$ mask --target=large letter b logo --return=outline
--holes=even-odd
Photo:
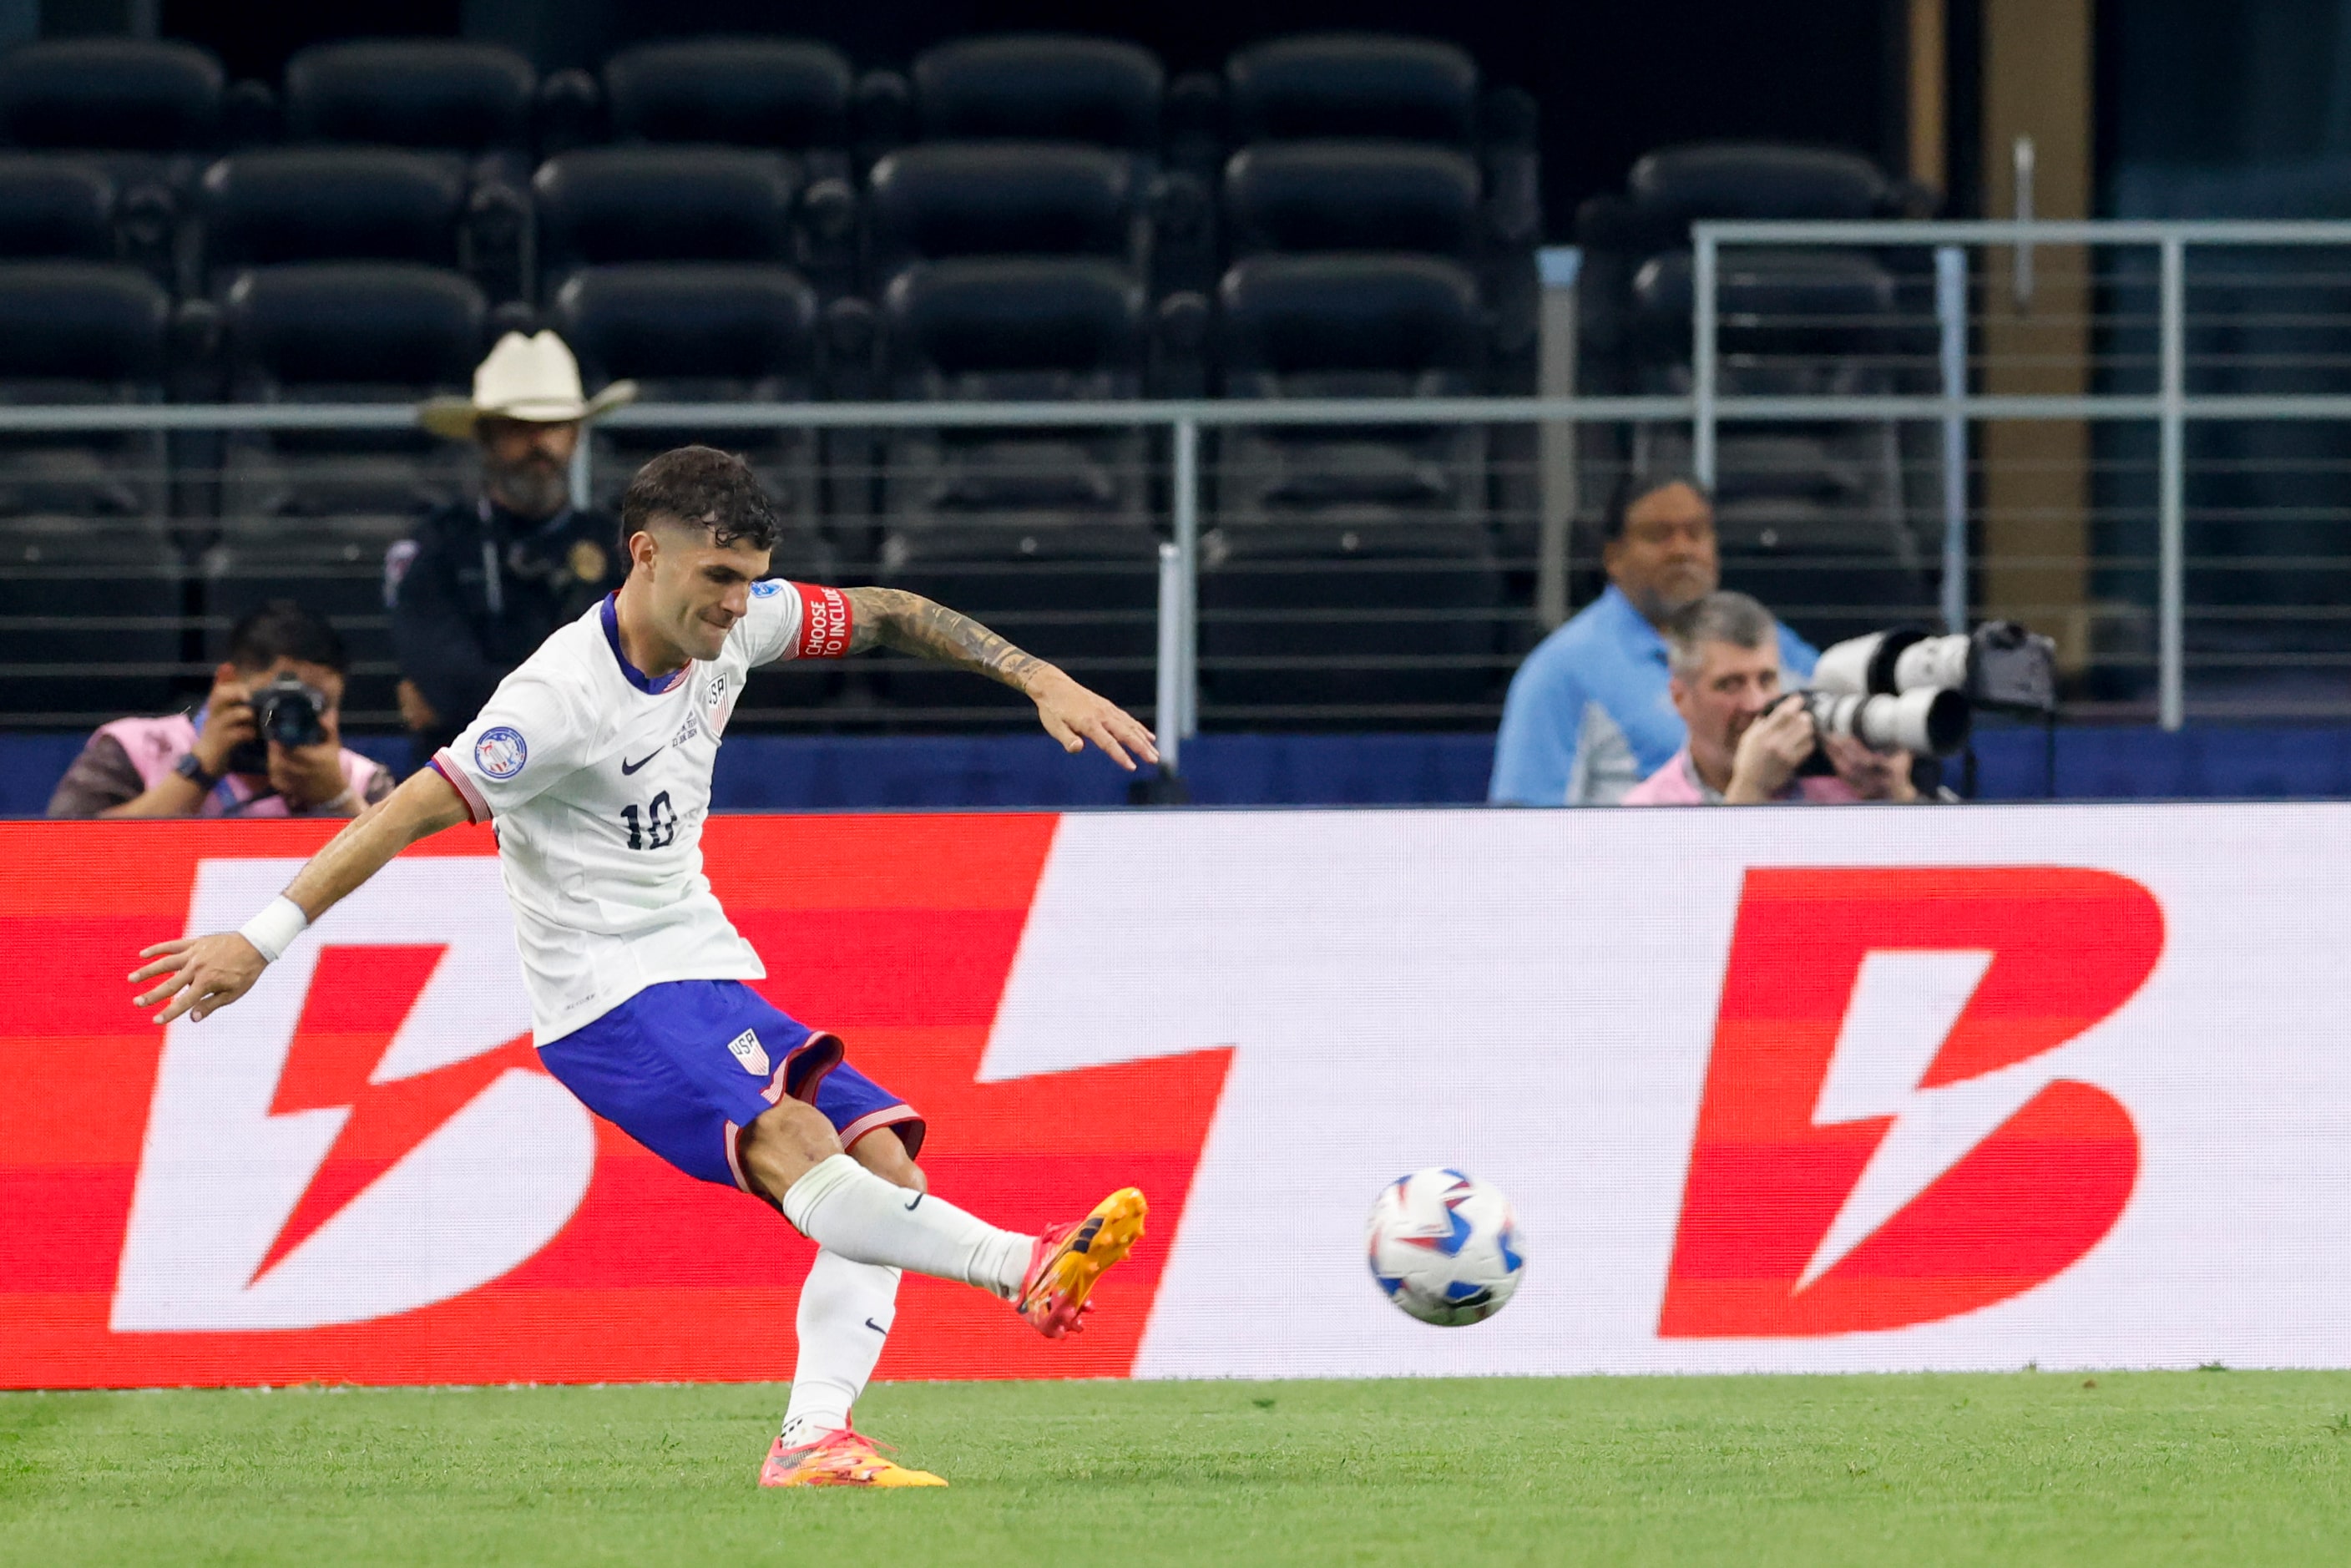
[[[1898,1327],[1953,1316],[2018,1294],[2067,1269],[2108,1232],[2127,1201],[2138,1166],[2137,1136],[2124,1107],[2103,1090],[2064,1077],[2047,1055],[2122,1007],[2150,974],[2163,945],[2160,908],[2139,884],[2107,873],[2056,868],[1757,871],[1746,876],[1658,1331],[1667,1337],[1797,1336]]]

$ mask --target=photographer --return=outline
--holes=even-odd
[[[1906,802],[1917,800],[1908,753],[1874,751],[1850,737],[1821,734],[1806,706],[1782,692],[1778,625],[1764,606],[1742,593],[1717,591],[1687,605],[1667,626],[1670,700],[1687,729],[1683,749],[1623,798],[1625,805],[1749,804],[1779,801],[1833,803],[1863,800]],[[1798,772],[1819,747],[1834,771],[1808,777]]]
[[[50,818],[276,816],[351,816],[392,792],[395,779],[381,764],[340,745],[339,708],[348,666],[344,645],[330,625],[288,601],[277,601],[246,617],[231,631],[228,662],[218,666],[209,698],[196,713],[113,721],[96,731],[57,787],[47,810]]]
[[[1610,585],[1600,597],[1545,639],[1527,658],[1510,683],[1497,742],[1488,796],[1493,803],[1540,806],[1611,805],[1677,752],[1687,735],[1669,701],[1666,631],[1676,615],[1719,587],[1719,565],[1712,503],[1706,490],[1687,474],[1630,473],[1618,484],[1604,516],[1603,559]],[[1776,634],[1782,665],[1800,677],[1810,674],[1816,653],[1796,635],[1781,627]]]

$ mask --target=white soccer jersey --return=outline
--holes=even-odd
[[[659,981],[763,977],[763,964],[728,921],[705,877],[699,846],[718,745],[751,668],[781,658],[839,657],[847,652],[851,612],[841,591],[767,580],[752,586],[747,614],[731,630],[718,656],[653,683],[622,658],[611,596],[551,636],[501,684],[470,727],[431,763],[461,793],[475,821],[496,821],[503,878],[511,904],[539,1045],[561,1038]]]

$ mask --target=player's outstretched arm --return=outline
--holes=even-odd
[[[852,609],[851,653],[879,646],[971,670],[1020,691],[1037,704],[1042,727],[1071,753],[1080,752],[1090,739],[1122,767],[1133,771],[1136,758],[1156,764],[1158,758],[1152,732],[1113,703],[1084,687],[1053,664],[1026,653],[976,621],[922,596],[900,590],[865,587],[843,591]]]
[[[350,821],[303,867],[283,894],[312,923],[411,844],[471,818],[463,800],[444,778],[429,768],[411,777],[391,795]],[[244,933],[223,933],[174,940],[145,948],[139,956],[152,961],[129,975],[131,982],[161,981],[133,1000],[141,1009],[169,1000],[154,1021],[166,1024],[185,1013],[194,1022],[249,992],[275,955],[263,953]]]

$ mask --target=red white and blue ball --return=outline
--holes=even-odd
[[[1499,1189],[1456,1169],[1440,1167],[1416,1171],[1386,1186],[1373,1207],[1365,1232],[1370,1270],[1377,1285],[1402,1312],[1422,1322],[1440,1326],[1460,1326],[1483,1321],[1499,1311],[1514,1294],[1523,1272],[1524,1254],[1508,1199]]]

